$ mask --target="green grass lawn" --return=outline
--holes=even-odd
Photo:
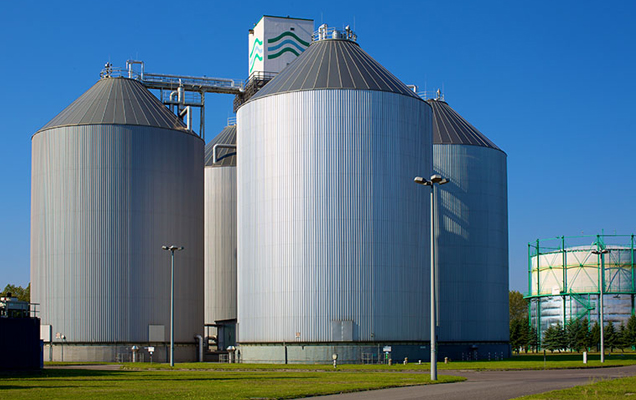
[[[630,377],[617,379],[592,382],[589,385],[579,386],[567,389],[553,391],[541,394],[522,397],[518,399],[529,400],[546,400],[559,399],[568,400],[601,399],[636,398],[636,377]]]
[[[428,374],[416,373],[397,373],[337,371],[322,371],[318,372],[304,371],[203,371],[179,370],[173,371],[151,370],[121,370],[107,371],[72,369],[46,369],[38,373],[22,374],[13,374],[9,373],[0,375],[0,399],[70,399],[74,398],[89,399],[112,398],[123,399],[173,399],[177,398],[198,399],[286,399],[317,395],[404,386],[431,384]],[[440,375],[437,383],[456,382],[465,378]]]
[[[604,364],[600,364],[600,357],[599,353],[588,355],[588,364],[583,364],[581,354],[569,353],[547,354],[545,364],[542,354],[535,354],[521,355],[500,361],[452,361],[447,364],[439,361],[438,370],[522,370],[580,368],[592,368],[628,365],[636,364],[636,353],[617,353],[607,356]],[[324,364],[245,364],[209,363],[177,363],[174,369],[203,370],[215,370],[226,371],[230,370],[253,371],[265,370],[308,371],[333,371],[332,365]],[[363,371],[386,372],[409,371],[428,371],[430,367],[429,363],[413,363],[405,364],[398,363],[390,366],[385,364],[338,364],[338,371]],[[172,369],[168,364],[156,363],[125,363],[124,369]]]
[[[545,369],[589,368],[610,367],[636,364],[636,353],[613,353],[605,356],[605,363],[601,364],[600,359],[600,353],[594,353],[588,354],[588,360],[587,364],[583,364],[583,358],[582,354],[576,353],[550,353],[546,354],[545,363],[543,354],[526,354],[516,355],[512,358],[501,361],[486,361],[452,362],[448,364],[438,364],[438,369],[442,370],[447,369],[493,370],[509,370],[526,369],[530,370]]]
[[[42,372],[27,374],[0,374],[0,398],[22,399],[93,398],[152,398],[265,399],[285,399],[316,395],[405,386],[430,384],[428,363],[417,363],[386,365],[341,364],[335,371],[331,365],[321,364],[253,364],[179,363],[172,369],[168,364],[154,363],[126,363],[121,370],[104,371],[83,369],[46,369]],[[542,354],[521,355],[501,361],[481,361],[438,363],[441,374],[438,383],[462,381],[462,378],[443,375],[443,370],[501,370],[575,368],[591,368],[601,366],[598,354],[590,354],[587,365],[582,364],[582,354],[546,354],[545,366]],[[636,392],[636,377],[614,381],[598,382],[591,386],[585,386],[531,397],[527,399],[562,398],[614,398]],[[607,357],[604,366],[636,365],[636,353],[615,353]],[[71,365],[75,363],[46,363],[46,366],[61,365]]]

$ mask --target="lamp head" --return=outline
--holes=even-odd
[[[435,174],[431,176],[430,180],[432,183],[436,183],[440,185],[444,184],[449,182],[450,181],[446,178],[443,178],[442,176],[438,174]]]
[[[418,184],[422,184],[423,185],[427,183],[426,179],[425,179],[422,177],[418,176],[414,178],[414,182]]]
[[[183,246],[179,247],[179,246],[172,245],[170,246],[162,246],[163,251],[164,250],[173,251],[179,251],[184,250],[184,248]]]

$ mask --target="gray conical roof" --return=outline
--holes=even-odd
[[[186,129],[182,121],[167,108],[138,81],[125,78],[112,78],[108,77],[100,80],[43,127],[39,131],[64,126],[113,124],[124,125],[137,125],[182,130]]]
[[[331,89],[351,89],[381,91],[398,93],[420,99],[417,95],[379,63],[362,50],[358,44],[352,41],[341,39],[329,39],[315,42],[263,88],[252,98],[254,99],[279,93],[308,90]]]
[[[454,110],[443,100],[439,100],[432,99],[426,101],[432,107],[433,113],[433,144],[460,144],[480,146],[500,150],[496,145]]]
[[[222,130],[216,137],[205,146],[204,165],[217,167],[236,166],[236,149],[230,149],[222,148],[217,150],[217,163],[213,165],[213,148],[215,144],[229,144],[236,145],[236,134],[237,130],[236,125],[229,125]]]

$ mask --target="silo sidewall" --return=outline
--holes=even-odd
[[[120,343],[149,342],[149,325],[163,325],[165,342],[169,340],[170,312],[170,254],[160,249],[162,245],[184,245],[185,251],[175,253],[175,338],[177,342],[194,343],[194,335],[202,333],[203,320],[203,143],[200,138],[180,131],[140,126],[118,125],[64,126],[39,132],[33,138],[31,254],[33,302],[39,303],[42,323],[52,325],[53,332],[64,334],[68,343]]]
[[[430,176],[432,155],[430,107],[421,100],[393,93],[358,90],[314,90],[279,94],[257,99],[244,105],[238,112],[238,297],[239,339],[241,343],[294,341],[307,342],[397,340],[412,341],[428,340],[428,294],[429,192],[412,182],[416,175]]]

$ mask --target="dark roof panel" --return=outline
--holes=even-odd
[[[218,159],[216,164],[213,164],[213,148],[215,144],[227,144],[236,145],[236,134],[237,130],[236,125],[230,125],[225,128],[211,141],[205,146],[204,166],[208,166],[219,167],[236,166],[236,149],[226,149],[224,148],[218,149],[217,155]]]
[[[358,44],[352,41],[341,39],[328,39],[315,42],[280,73],[260,90],[252,99],[280,93],[307,90],[332,89],[348,89],[382,91],[402,94],[412,97],[419,98],[416,94],[375,60],[362,50]]]
[[[124,125],[138,125],[180,130],[186,129],[182,121],[167,108],[138,81],[125,78],[112,78],[108,77],[100,80],[48,123],[39,131],[64,126],[113,124]]]
[[[478,130],[468,122],[444,101],[431,99],[427,101],[433,111],[433,144],[462,144],[486,147],[501,150],[497,146]]]

